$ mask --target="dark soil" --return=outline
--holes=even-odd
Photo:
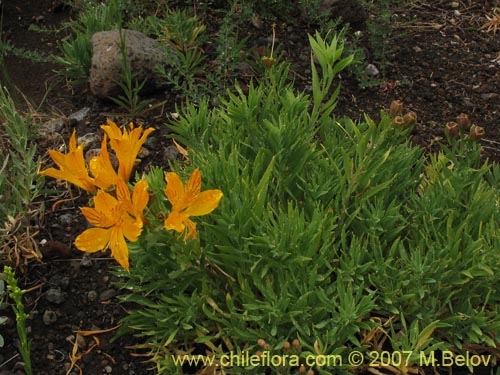
[[[342,90],[337,112],[359,120],[365,112],[376,119],[381,108],[387,108],[393,99],[401,99],[409,109],[417,113],[419,121],[412,135],[413,142],[429,150],[444,139],[443,127],[446,122],[454,120],[459,113],[466,113],[477,124],[486,128],[486,136],[481,141],[484,157],[500,162],[500,35],[478,30],[496,5],[494,1],[460,0],[457,8],[448,1],[414,1],[411,6],[399,6],[392,9],[393,32],[390,41],[385,41],[385,61],[375,61],[376,51],[366,40],[367,59],[385,73],[378,84],[362,90],[353,72],[342,73]],[[32,340],[32,361],[35,374],[79,374],[77,367],[70,371],[70,357],[76,339],[79,343],[78,353],[86,352],[98,339],[99,344],[77,362],[85,375],[109,374],[146,375],[150,366],[133,346],[143,343],[132,336],[124,336],[112,342],[113,332],[101,333],[97,331],[115,328],[128,307],[118,303],[121,290],[113,284],[117,280],[111,272],[115,262],[101,254],[85,255],[72,247],[73,239],[86,225],[77,207],[85,203],[84,196],[72,201],[67,193],[63,196],[47,198],[45,214],[40,223],[39,243],[48,241],[41,251],[45,254],[44,262],[29,262],[20,281],[30,292],[25,295],[26,310],[30,314],[29,327]],[[68,34],[61,24],[72,16],[72,11],[62,0],[3,0],[2,40],[7,40],[15,47],[38,52],[47,62],[34,62],[30,59],[10,54],[6,56],[2,84],[6,84],[21,106],[32,112],[34,122],[42,122],[52,117],[65,118],[86,106],[92,111],[78,127],[79,134],[95,131],[106,119],[105,113],[118,112],[117,108],[94,99],[85,87],[73,89],[54,71],[61,68],[49,60],[50,54],[58,54],[58,43]],[[292,62],[295,82],[300,89],[308,89],[309,50],[306,32],[313,32],[311,28],[283,25],[276,28],[276,38],[284,57]],[[168,101],[161,110],[144,119],[135,119],[156,128],[157,149],[138,168],[147,168],[147,160],[161,161],[169,143],[160,136],[165,133],[166,113],[175,111],[175,96],[164,93],[159,99]],[[0,371],[12,371],[23,374],[16,348],[18,344],[15,323],[11,322],[0,357]],[[267,24],[258,29],[249,24],[247,31],[253,41],[269,40],[271,26]],[[42,155],[53,145],[40,138],[39,148]],[[54,29],[49,33],[30,31],[30,25]],[[68,140],[71,126],[68,121],[61,138]],[[88,336],[77,335],[76,330],[97,332]],[[69,199],[52,210],[51,206],[61,199]],[[57,187],[51,181],[48,187]],[[208,15],[204,23],[210,22]]]

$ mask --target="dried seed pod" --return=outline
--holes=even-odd
[[[299,368],[299,374],[305,374],[306,372],[306,366],[305,368],[304,364],[301,364]]]
[[[396,128],[404,128],[406,125],[406,123],[403,117],[401,116],[397,116],[393,119],[392,123],[395,129]]]
[[[445,127],[445,134],[450,137],[457,137],[459,134],[460,133],[460,129],[457,123],[452,121],[450,122],[448,122]]]
[[[417,120],[417,116],[415,112],[411,111],[409,111],[403,116],[404,122],[406,127],[412,127],[416,124]]]
[[[398,100],[393,100],[390,105],[389,112],[390,116],[393,117],[399,116],[402,114],[403,110],[403,104],[400,100],[396,99]]]
[[[298,339],[294,339],[292,343],[293,347],[298,350],[300,347],[300,343]]]
[[[285,341],[283,344],[283,349],[285,350],[289,350],[291,347],[291,345],[289,341]]]
[[[267,346],[267,344],[265,340],[263,339],[258,339],[257,344],[262,348],[266,348]]]
[[[470,120],[467,114],[463,113],[462,113],[458,115],[456,119],[456,123],[457,123],[460,129],[468,129],[470,125]]]
[[[479,140],[484,137],[485,132],[484,128],[476,125],[472,125],[469,134],[469,138],[470,138],[474,140]]]

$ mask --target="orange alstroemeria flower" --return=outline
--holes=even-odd
[[[63,154],[59,151],[51,150],[48,151],[49,155],[59,168],[60,169],[50,168],[39,172],[41,175],[53,177],[53,178],[65,180],[89,192],[94,192],[96,187],[95,188],[94,180],[88,174],[83,153],[84,144],[82,143],[77,146],[76,135],[76,130],[74,130],[70,139],[68,154]]]
[[[141,180],[135,184],[131,198],[129,189],[126,184],[122,179],[118,179],[116,186],[116,198],[103,190],[99,190],[94,199],[95,208],[85,207],[81,208],[82,213],[90,223],[96,227],[88,229],[79,235],[75,240],[75,245],[79,250],[87,252],[95,252],[102,250],[111,249],[111,254],[124,269],[129,270],[128,247],[125,241],[135,242],[141,233],[143,225],[143,211],[147,204],[149,198],[147,181]]]
[[[89,165],[89,169],[91,173],[94,177],[94,181],[95,185],[102,189],[106,189],[111,186],[115,186],[119,177],[116,172],[112,165],[107,147],[107,137],[105,133],[101,144],[101,148],[99,156],[94,157],[90,160]]]
[[[166,179],[167,185],[165,189],[165,194],[172,205],[172,211],[165,221],[163,226],[168,230],[174,230],[180,233],[184,233],[184,242],[189,238],[196,239],[196,224],[188,217],[193,216],[201,216],[211,213],[218,205],[223,195],[220,190],[208,190],[201,192],[201,173],[197,168],[190,177],[185,187],[177,174],[170,172],[166,174]]]
[[[118,175],[125,181],[129,180],[137,156],[140,150],[150,133],[154,131],[154,128],[149,128],[143,131],[142,127],[134,127],[133,123],[129,123],[130,131],[126,129],[122,130],[112,121],[108,118],[107,125],[102,125],[101,127],[110,139],[110,144],[117,156],[119,163]]]

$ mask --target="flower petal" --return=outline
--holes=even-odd
[[[121,230],[121,227],[118,226],[111,229],[111,235],[109,243],[109,247],[112,255],[116,260],[124,269],[129,270],[128,247],[126,243],[125,239]]]
[[[112,165],[107,147],[107,135],[105,134],[102,141],[100,155],[95,157],[90,160],[89,165],[89,169],[94,177],[94,181],[95,185],[102,189],[106,189],[111,186],[115,185],[118,178],[118,176]]]
[[[185,214],[180,213],[176,211],[172,211],[169,215],[164,222],[164,225],[165,229],[170,230],[174,230],[180,233],[184,232],[185,226],[184,221],[189,219],[188,218]]]
[[[198,194],[200,193],[201,189],[201,173],[197,167],[192,173],[186,185],[185,193],[189,198],[193,198]]]
[[[172,206],[177,208],[180,210],[186,207],[181,207],[182,203],[184,199],[184,186],[182,182],[177,174],[172,172],[168,172],[165,177],[167,184],[164,192]]]
[[[86,230],[76,237],[74,243],[77,248],[82,251],[89,252],[95,252],[106,249],[110,240],[111,233],[111,229],[95,228],[91,228]]]
[[[115,198],[111,195],[103,190],[99,190],[96,195],[94,199],[94,203],[95,209],[96,209],[102,212],[111,214],[111,212],[115,209],[118,204],[118,202],[116,198]]]
[[[136,242],[138,239],[142,231],[142,221],[141,219],[135,220],[129,219],[127,219],[122,222],[121,227],[123,234],[128,241],[132,242]]]
[[[142,219],[142,213],[147,205],[149,200],[148,187],[148,182],[145,180],[139,180],[135,185],[133,191],[132,200],[132,204],[134,208],[134,212],[132,214],[136,217],[140,216]]]
[[[49,168],[43,171],[39,172],[39,174],[67,181],[85,190],[91,192],[95,191],[95,186],[92,178],[89,177],[87,171],[83,154],[83,144],[76,147],[75,131],[74,131],[70,141],[69,154],[64,154],[54,150],[49,150],[48,153],[51,158],[59,168],[59,170],[53,168]]]
[[[118,175],[126,181],[128,181],[135,163],[137,155],[148,136],[155,129],[151,128],[144,131],[142,127],[135,128],[131,122],[130,125],[130,132],[125,128],[122,132],[115,123],[108,119],[108,125],[102,125],[101,128],[107,133],[110,138],[110,143],[119,161]]]
[[[218,206],[223,194],[220,190],[207,190],[200,193],[191,201],[189,206],[182,212],[189,216],[200,216],[205,215],[210,213]]]

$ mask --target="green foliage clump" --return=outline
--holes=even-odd
[[[38,161],[36,154],[36,146],[33,142],[33,127],[29,115],[22,115],[17,109],[7,90],[0,85],[0,198],[1,202],[0,209],[0,259],[5,262],[9,261],[18,264],[20,260],[20,253],[26,258],[40,258],[37,247],[30,234],[30,220],[36,212],[33,208],[34,202],[41,193],[43,185],[43,178],[37,176]]]
[[[263,347],[278,354],[295,339],[302,346],[297,355],[335,354],[346,358],[351,350],[380,350],[385,341],[394,350],[412,352],[399,370],[418,370],[418,351],[449,350],[460,351],[470,344],[492,353],[500,342],[499,281],[500,168],[480,162],[480,147],[472,142],[461,142],[426,160],[421,149],[411,146],[407,140],[408,129],[395,129],[389,116],[383,113],[378,123],[367,117],[359,123],[332,115],[339,90],[332,90],[335,75],[352,62],[352,57],[341,58],[344,44],[335,37],[325,40],[318,35],[311,37],[312,94],[298,93],[286,84],[287,65],[280,63],[272,67],[264,79],[244,93],[240,88],[221,99],[221,106],[210,109],[206,100],[197,106],[187,104],[180,119],[171,126],[177,140],[189,149],[189,163],[171,166],[185,177],[195,167],[202,171],[204,188],[217,188],[225,193],[218,209],[199,222],[199,239],[184,243],[171,232],[161,231],[163,215],[147,218],[154,229],[145,231],[138,242],[130,245],[132,266],[124,286],[131,292],[124,300],[140,305],[125,318],[122,325],[144,339],[160,374],[181,373],[181,365],[173,363],[174,354],[197,353],[219,356],[228,352],[261,351]],[[165,206],[163,172],[155,168],[147,177],[152,191],[154,212]],[[323,374],[359,372],[366,364],[353,365],[344,360],[342,366],[313,368]],[[260,366],[234,366],[223,369],[228,373],[262,374],[267,370]],[[298,373],[300,367],[283,364],[273,369],[281,373]]]
[[[97,3],[92,1],[83,2],[83,8],[79,13],[78,18],[68,24],[73,33],[69,38],[63,41],[60,47],[63,56],[54,56],[55,61],[63,66],[61,72],[73,85],[83,84],[87,82],[90,70],[92,54],[91,49],[91,38],[94,33],[101,31],[111,30],[122,27],[123,21],[123,14],[124,10],[123,5],[119,0],[112,0],[110,1]]]

